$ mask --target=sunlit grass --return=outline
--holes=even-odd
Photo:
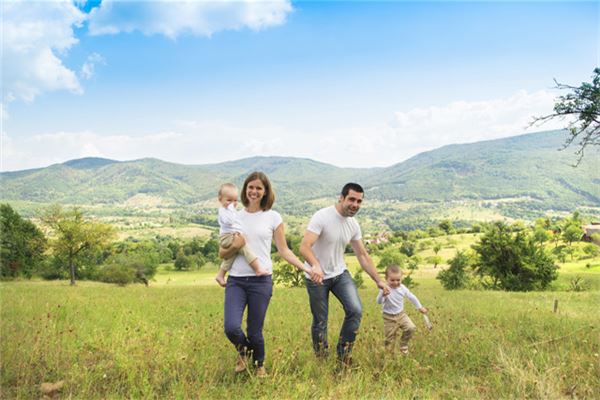
[[[434,330],[427,332],[420,317],[409,304],[408,313],[418,326],[409,357],[392,357],[384,351],[380,308],[375,304],[376,288],[367,278],[365,288],[359,291],[365,311],[354,354],[357,368],[339,375],[334,358],[320,363],[313,357],[310,342],[310,312],[305,289],[276,287],[265,325],[269,378],[259,381],[251,375],[234,376],[235,351],[224,336],[222,327],[223,289],[212,283],[216,266],[196,272],[185,273],[162,271],[148,288],[138,285],[122,287],[86,282],[70,287],[67,282],[24,282],[2,283],[1,290],[2,311],[1,378],[2,398],[40,398],[39,383],[65,380],[62,396],[77,398],[409,398],[531,398],[595,397],[600,389],[599,291],[511,293],[506,292],[444,291],[435,279],[423,275],[414,291],[431,312]],[[339,302],[331,299],[330,342],[335,343],[343,315]],[[554,299],[559,301],[558,313],[553,312]]]

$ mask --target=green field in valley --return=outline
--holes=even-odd
[[[533,398],[546,399],[569,398],[597,398],[600,393],[600,266],[586,268],[584,261],[564,265],[556,286],[567,285],[571,276],[584,276],[594,289],[582,292],[556,291],[522,293],[490,291],[445,291],[434,277],[437,271],[426,265],[413,275],[419,284],[413,291],[430,311],[434,329],[427,331],[419,314],[409,305],[408,312],[418,326],[408,357],[385,354],[383,343],[383,328],[374,285],[369,280],[359,291],[364,307],[363,319],[354,354],[355,368],[340,373],[333,357],[322,363],[314,358],[310,343],[310,314],[306,291],[302,288],[275,287],[265,326],[268,378],[259,380],[250,374],[234,375],[235,352],[223,333],[223,290],[213,283],[214,266],[199,271],[175,272],[162,268],[149,287],[134,285],[125,287],[82,281],[72,288],[67,282],[21,281],[1,283],[1,385],[3,398],[40,398],[40,383],[64,381],[59,398],[291,398],[296,399],[329,398]],[[344,314],[336,300],[331,300],[329,338],[334,343]],[[558,303],[557,313],[552,312],[555,299]]]

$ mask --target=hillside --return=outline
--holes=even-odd
[[[133,198],[149,198],[169,206],[186,206],[213,198],[220,182],[232,181],[240,185],[249,171],[260,170],[266,172],[273,181],[279,198],[286,204],[297,204],[309,200],[335,196],[343,183],[352,180],[363,184],[370,199],[416,202],[435,202],[469,200],[504,199],[524,200],[541,209],[571,209],[582,206],[600,207],[600,165],[598,152],[588,151],[583,163],[577,169],[571,166],[575,159],[572,149],[557,151],[564,142],[565,131],[549,131],[469,144],[451,145],[420,154],[405,161],[386,168],[342,168],[308,159],[288,157],[256,157],[214,164],[186,165],[171,163],[155,159],[144,159],[122,162],[96,158],[85,158],[38,169],[1,173],[2,201],[55,202],[73,204],[121,204]]]

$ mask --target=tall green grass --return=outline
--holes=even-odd
[[[370,284],[359,291],[365,310],[354,353],[355,368],[340,373],[333,358],[320,362],[313,356],[310,343],[311,316],[305,290],[276,287],[265,324],[268,378],[260,380],[251,374],[234,375],[235,352],[223,333],[223,289],[209,283],[211,272],[199,273],[196,281],[187,278],[178,286],[176,277],[168,284],[164,280],[147,288],[142,286],[117,287],[103,284],[83,282],[72,288],[65,282],[14,282],[1,284],[1,364],[0,381],[2,398],[40,398],[39,385],[43,382],[65,381],[62,398],[299,398],[484,398],[598,398],[600,394],[600,291],[511,293],[504,292],[444,291],[433,278],[424,278],[414,291],[429,311],[435,329],[427,332],[420,317],[409,304],[408,311],[418,327],[408,357],[386,354],[383,345],[383,331],[380,310],[375,303],[376,289]],[[344,315],[338,302],[332,297],[329,328],[330,342],[334,344]],[[557,314],[552,311],[555,298],[559,305]]]

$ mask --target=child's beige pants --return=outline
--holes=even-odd
[[[385,341],[386,350],[393,350],[399,343],[400,350],[404,350],[408,349],[408,342],[413,335],[416,329],[415,325],[406,313],[403,311],[398,314],[391,314],[383,313]]]
[[[221,264],[220,268],[226,271],[230,270],[237,255],[242,254],[249,265],[252,262],[258,258],[252,251],[249,246],[245,245],[230,257],[223,260]],[[220,236],[220,247],[226,249],[230,247],[233,243],[235,237],[235,233],[227,233]]]

